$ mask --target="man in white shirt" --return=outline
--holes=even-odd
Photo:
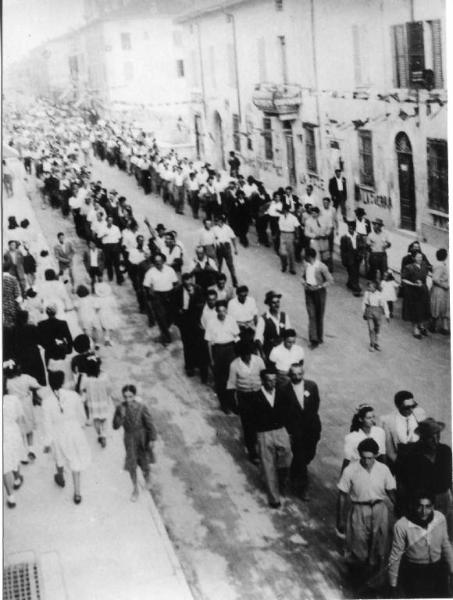
[[[425,411],[417,404],[411,391],[402,390],[395,393],[394,400],[396,410],[381,417],[380,425],[385,430],[385,437],[386,457],[389,468],[393,471],[399,448],[408,444],[419,440],[419,436],[415,432],[419,422],[423,421],[426,417]]]
[[[275,368],[277,372],[278,382],[281,384],[289,381],[288,373],[292,365],[302,365],[304,360],[304,352],[302,347],[296,344],[296,331],[293,329],[288,329],[283,332],[283,339],[282,343],[274,347],[270,353],[269,357],[269,361]]]
[[[118,227],[113,224],[113,218],[108,216],[105,229],[101,233],[101,239],[105,262],[105,266],[107,270],[109,281],[113,281],[113,273],[115,272],[117,283],[120,286],[123,282],[123,277],[120,270],[119,260],[120,258],[120,249],[121,233]]]
[[[258,311],[255,299],[249,296],[249,290],[247,286],[241,285],[236,288],[236,298],[232,298],[228,304],[228,314],[235,319],[240,330],[242,339],[246,339],[253,340],[255,330],[258,319]]]
[[[239,329],[235,320],[227,314],[227,304],[223,301],[216,301],[216,317],[208,320],[205,336],[205,340],[208,342],[213,369],[215,382],[215,388],[219,401],[221,410],[229,415],[231,406],[230,395],[227,390],[227,385],[229,374],[230,365],[235,358],[235,343],[239,338]]]
[[[307,205],[312,206],[316,206],[320,208],[318,200],[316,196],[313,192],[313,185],[309,184],[306,187],[306,192],[301,198],[301,203],[305,209]]]
[[[344,470],[338,485],[339,493],[337,507],[337,532],[343,536],[346,530],[346,557],[348,561],[364,579],[363,584],[385,567],[384,559],[387,551],[389,531],[389,517],[387,505],[385,501],[388,496],[394,505],[396,484],[388,467],[376,460],[379,450],[377,442],[370,437],[361,441],[357,449],[361,459],[348,465]],[[350,506],[348,518],[346,519],[346,503],[348,495],[350,499]]]
[[[173,183],[174,185],[175,213],[179,214],[184,214],[184,177],[181,166],[177,166],[174,175]]]
[[[203,228],[199,230],[198,239],[198,245],[203,247],[208,257],[212,259],[217,260],[216,246],[216,233],[214,228],[212,228],[212,221],[206,217],[203,221]]]
[[[237,286],[237,279],[233,257],[232,247],[234,250],[234,254],[237,255],[236,236],[230,226],[226,224],[225,215],[219,215],[216,219],[216,224],[213,228],[215,234],[217,253],[219,271],[221,271],[223,262],[225,260],[230,273],[233,285]]]
[[[282,213],[279,219],[278,223],[280,235],[280,248],[279,252],[281,263],[281,271],[286,272],[289,264],[289,272],[292,274],[296,274],[295,267],[295,249],[296,237],[300,232],[300,224],[297,218],[291,213],[289,211],[288,205],[284,203],[282,209]]]
[[[187,182],[188,200],[190,206],[192,210],[192,214],[195,219],[198,219],[199,207],[200,202],[199,197],[200,183],[198,179],[195,171],[191,171],[189,175]]]
[[[153,262],[154,266],[147,271],[144,278],[143,286],[152,306],[153,312],[161,334],[159,341],[165,345],[171,343],[172,339],[169,329],[174,319],[174,308],[173,289],[178,283],[178,279],[174,270],[169,266],[165,264],[165,257],[161,252],[155,255]]]

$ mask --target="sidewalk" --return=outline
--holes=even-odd
[[[4,576],[13,578],[8,566],[20,563],[37,563],[40,576],[40,596],[46,600],[140,600],[154,598],[161,600],[192,600],[192,595],[151,494],[141,486],[140,497],[136,503],[130,503],[131,485],[128,474],[123,470],[124,450],[121,431],[115,432],[110,429],[107,434],[107,448],[102,450],[96,441],[96,433],[92,427],[85,428],[92,452],[92,465],[81,475],[82,502],[78,507],[73,503],[71,475],[66,472],[66,487],[62,490],[53,482],[54,464],[52,456],[42,453],[43,444],[40,426],[36,436],[37,461],[21,468],[25,480],[23,487],[16,493],[17,505],[14,509],[4,508]],[[23,188],[16,178],[14,198],[4,200],[4,220],[10,214],[29,219],[33,225],[39,227]],[[74,313],[68,313],[72,320],[70,327],[73,332],[81,332]],[[40,243],[47,248],[47,244],[40,231]]]

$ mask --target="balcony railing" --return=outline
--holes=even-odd
[[[260,111],[269,116],[285,117],[291,115],[297,116],[302,100],[301,89],[298,85],[288,84],[260,83],[256,85],[252,98],[253,103]]]

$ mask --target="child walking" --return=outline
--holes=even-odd
[[[375,350],[380,351],[381,349],[378,343],[378,337],[380,330],[380,326],[383,314],[385,314],[387,321],[389,321],[389,309],[387,303],[384,299],[382,293],[379,289],[376,281],[369,281],[363,299],[362,307],[363,313],[363,318],[367,321],[370,341],[369,351],[372,352]]]
[[[389,268],[384,275],[384,279],[381,282],[381,289],[383,298],[386,302],[389,310],[389,314],[390,318],[393,318],[394,303],[397,301],[397,296],[399,285],[395,280],[392,272]]]

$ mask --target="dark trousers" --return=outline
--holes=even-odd
[[[196,315],[191,314],[184,310],[183,313],[179,315],[177,323],[180,333],[183,346],[184,363],[186,371],[192,371],[196,368],[201,368],[205,362],[203,354],[205,352],[203,336],[204,332],[200,327]]]
[[[89,277],[90,275],[91,289],[92,293],[96,292],[95,291],[95,283],[96,281],[101,282],[102,280],[102,272],[100,268],[98,267],[89,267],[88,269]]]
[[[400,583],[406,598],[446,598],[450,597],[448,590],[448,572],[445,564],[441,561],[425,564],[415,564],[403,559],[400,569]]]
[[[293,456],[291,467],[291,478],[295,485],[302,490],[306,489],[308,485],[308,474],[307,467],[314,457],[316,446],[316,441],[312,439],[309,432],[299,431],[296,433],[292,433],[290,437]]]
[[[219,400],[222,409],[230,409],[229,394],[226,388],[229,375],[229,371],[231,363],[236,357],[233,342],[229,343],[223,344],[214,344],[212,348],[213,368],[215,384],[215,390]]]
[[[169,329],[173,322],[173,291],[168,291],[166,292],[153,292],[150,297],[152,310],[161,334],[162,341],[165,343],[170,343],[172,338]]]
[[[321,343],[323,340],[323,321],[325,309],[326,297],[326,288],[315,290],[305,290],[306,307],[309,321],[309,336],[310,342],[316,342]]]
[[[199,199],[198,191],[189,191],[188,200],[192,210],[192,214],[195,219],[198,219],[199,213],[200,200]]]
[[[369,270],[367,276],[369,280],[375,280],[377,275],[378,271],[380,272],[380,278],[382,279],[384,274],[387,270],[388,266],[387,260],[387,256],[386,252],[370,252],[369,257]]]
[[[184,214],[184,199],[185,193],[184,186],[175,186],[175,211],[179,214]]]
[[[233,285],[237,285],[237,280],[233,258],[231,245],[228,241],[227,243],[221,243],[217,248],[217,256],[219,272],[221,272],[222,268],[223,261],[225,260],[230,273]]]
[[[259,243],[268,246],[269,242],[267,231],[268,223],[268,217],[266,214],[261,216],[257,216],[255,222],[257,235]]]
[[[80,209],[74,209],[73,212],[74,223],[76,231],[78,237],[83,238],[84,234],[84,220],[81,214],[80,213]]]
[[[274,250],[278,253],[280,244],[280,232],[278,223],[279,219],[279,217],[270,217],[269,220],[271,232],[273,243]]]
[[[112,281],[114,273],[115,271],[116,279],[119,284],[123,282],[123,277],[120,271],[119,262],[120,264],[120,249],[119,244],[103,244],[103,248],[105,260],[105,267],[106,267],[109,280]]]
[[[249,457],[254,458],[257,456],[257,434],[254,426],[251,402],[250,398],[252,394],[249,392],[242,392],[238,391],[237,394],[238,410],[241,421],[243,432],[244,441]]]
[[[360,292],[359,277],[359,270],[361,259],[360,255],[356,254],[353,258],[351,258],[345,266],[348,274],[348,278],[346,286],[354,292]]]

